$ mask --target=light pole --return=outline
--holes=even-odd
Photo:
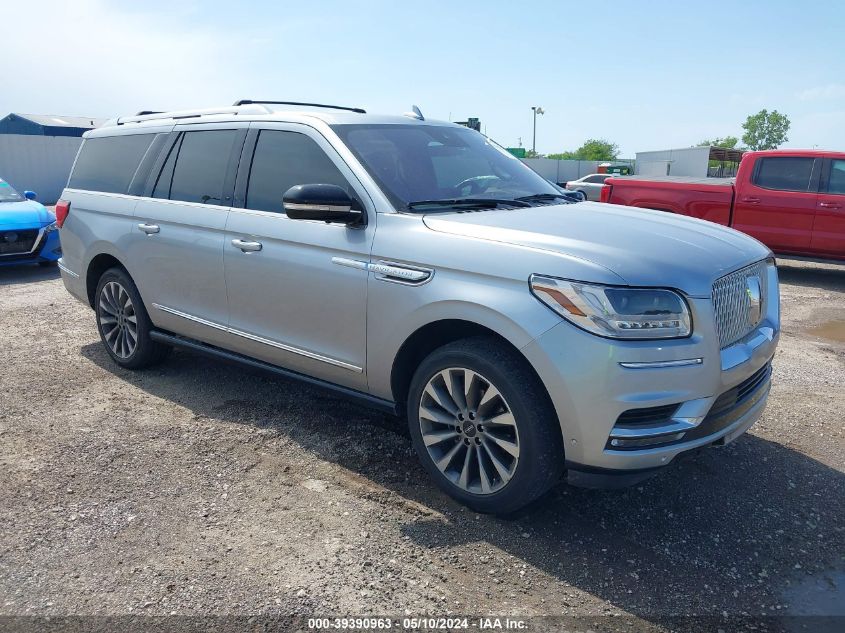
[[[532,106],[531,108],[533,112],[533,132],[532,151],[536,156],[536,125],[537,115],[543,115],[544,111],[542,107],[536,106]]]

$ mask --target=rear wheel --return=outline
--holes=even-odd
[[[139,369],[153,365],[163,360],[170,348],[152,340],[150,336],[152,325],[136,287],[133,281],[123,269],[114,267],[106,271],[100,278],[95,297],[95,309],[98,329],[102,341],[109,355],[117,364],[130,369]]]
[[[449,344],[435,351],[421,363],[412,381],[408,405],[409,428],[417,453],[425,468],[443,490],[459,501],[478,511],[505,514],[513,512],[537,499],[559,480],[563,465],[563,449],[558,421],[547,395],[525,360],[514,351],[492,338],[478,337]]]

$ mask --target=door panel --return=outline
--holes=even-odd
[[[226,127],[201,126],[186,127],[183,133],[174,132],[175,142],[163,155],[148,185],[147,195],[138,202],[135,212],[132,243],[128,253],[138,286],[152,320],[157,327],[214,344],[224,344],[227,340],[228,305],[226,295],[223,264],[225,230],[237,162],[246,131],[234,129],[230,124]]]
[[[282,211],[281,196],[291,185],[324,182],[344,186],[361,201],[368,200],[363,189],[328,142],[307,126],[268,124],[251,136],[254,149],[248,140],[241,170],[252,169],[247,179],[240,172],[237,180],[245,182],[241,204],[251,208],[233,208],[229,214],[225,243],[225,280],[229,299],[231,343],[238,351],[287,368],[353,388],[365,389],[367,273],[365,269],[339,265],[332,260],[339,258],[368,263],[376,217],[367,201],[369,224],[363,228],[349,228],[339,224],[289,219]]]
[[[736,193],[732,227],[756,238],[777,252],[809,253],[816,207],[818,174],[820,167],[813,158],[783,156],[759,158],[754,168],[750,182],[742,183]]]
[[[135,279],[153,323],[158,327],[212,343],[221,343],[225,338],[223,331],[189,318],[203,319],[224,328],[228,320],[228,309],[223,274],[223,245],[228,208],[166,200],[142,199],[135,208],[136,236],[128,253],[131,269],[135,271]],[[141,225],[158,228],[158,232],[147,234],[141,229]]]
[[[841,259],[845,259],[845,158],[839,159],[825,159],[823,168],[812,238],[812,248],[819,256]]]

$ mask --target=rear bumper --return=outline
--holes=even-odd
[[[58,259],[58,265],[64,285],[67,291],[78,300],[91,307],[88,301],[85,279],[76,271],[67,266],[64,259]]]

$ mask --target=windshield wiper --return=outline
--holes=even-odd
[[[541,201],[557,199],[562,199],[575,202],[576,198],[570,195],[565,194],[543,193],[535,194],[516,198],[516,200],[526,202]]]
[[[457,198],[453,199],[424,200],[411,202],[406,205],[409,210],[424,207],[441,207],[464,208],[495,208],[499,206],[528,207],[528,202],[518,199],[476,198]]]

